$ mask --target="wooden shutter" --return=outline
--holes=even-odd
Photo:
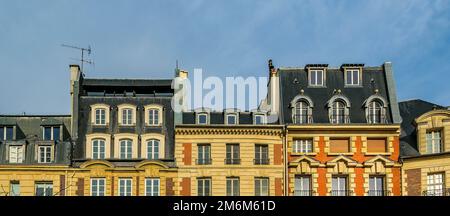
[[[349,141],[349,139],[330,139],[330,152],[333,153],[345,153],[349,152],[350,148]]]
[[[379,138],[375,139],[371,139],[373,138],[367,140],[367,152],[386,152],[387,150],[386,139]]]

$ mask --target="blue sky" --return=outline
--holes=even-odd
[[[253,1],[143,1],[89,1],[65,0],[15,1],[0,0],[0,114],[70,114],[69,81],[69,65],[77,62],[70,58],[79,58],[79,51],[60,47],[62,43],[83,46],[91,45],[93,49],[91,57],[95,62],[95,67],[89,66],[85,68],[88,77],[150,78],[172,78],[176,58],[182,68],[192,72],[194,68],[203,68],[205,75],[226,76],[267,76],[267,59],[272,58],[276,67],[285,66],[302,66],[308,63],[326,63],[336,67],[342,63],[361,62],[367,65],[381,65],[385,60],[393,63],[399,100],[419,98],[444,105],[450,105],[450,86],[448,81],[450,76],[450,1],[403,1],[399,0],[345,1],[271,1],[267,0]]]

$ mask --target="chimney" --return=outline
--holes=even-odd
[[[79,65],[70,65],[70,94],[73,94],[73,86],[75,81],[79,81],[79,80],[81,73]]]

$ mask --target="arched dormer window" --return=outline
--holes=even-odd
[[[366,111],[366,115],[367,123],[372,124],[380,124],[385,123],[387,122],[386,113],[387,102],[384,98],[378,95],[372,95],[366,100],[364,104]]]
[[[349,111],[350,105],[350,101],[345,96],[341,95],[334,95],[328,102],[329,117],[330,123],[335,124],[339,124],[350,123]]]
[[[311,123],[313,122],[312,113],[313,104],[312,100],[308,97],[303,95],[298,95],[291,101],[292,115],[292,120],[294,124],[306,124]]]

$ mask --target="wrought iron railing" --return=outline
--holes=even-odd
[[[368,192],[368,196],[391,196],[391,191],[387,190],[369,190]]]
[[[207,165],[211,164],[211,159],[209,158],[205,158],[201,159],[197,159],[196,162],[197,165]]]
[[[226,158],[225,160],[225,164],[230,165],[236,165],[240,164],[241,160],[237,158]]]
[[[450,188],[442,188],[444,189],[439,189],[427,190],[423,191],[422,194],[424,196],[450,196]]]
[[[331,190],[330,192],[331,196],[351,196],[353,195],[353,191],[347,190]]]
[[[268,158],[262,158],[258,159],[254,159],[254,164],[257,165],[268,165],[269,163],[270,162]]]

